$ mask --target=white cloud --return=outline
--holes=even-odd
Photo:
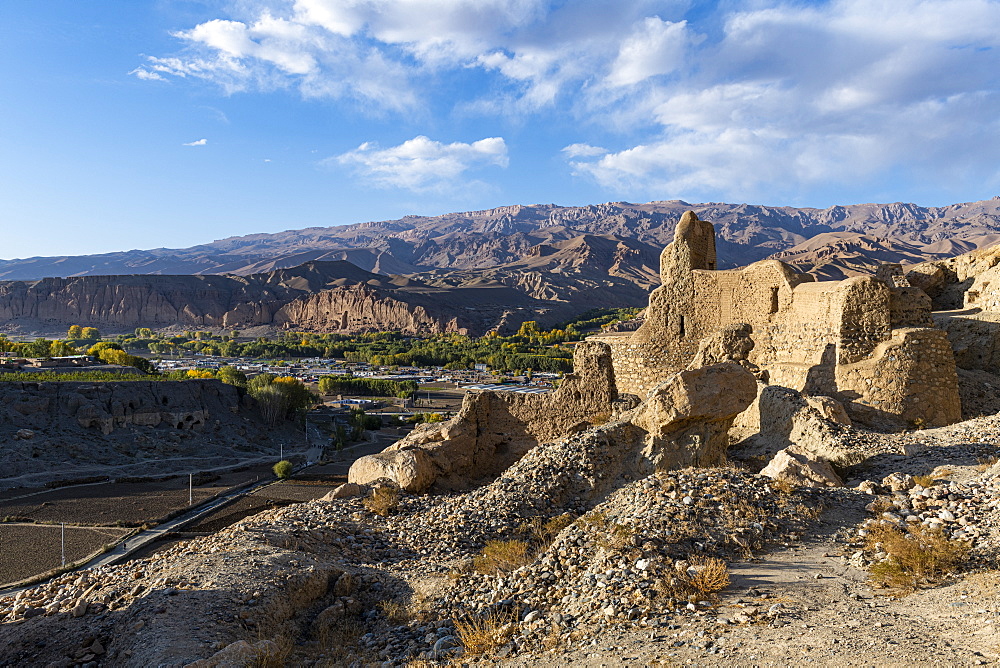
[[[901,171],[940,186],[958,186],[996,171],[1000,87],[994,73],[1000,68],[1000,34],[988,27],[1000,20],[1000,2],[985,0],[887,0],[877,3],[854,0],[835,0],[816,6],[770,2],[724,17],[722,37],[701,43],[685,56],[697,64],[672,71],[670,80],[654,84],[639,97],[608,102],[608,115],[626,118],[635,125],[652,118],[660,127],[634,146],[603,155],[567,155],[573,170],[619,193],[734,199],[787,196],[832,185],[862,188]],[[609,76],[609,84],[636,79],[621,74]],[[613,72],[648,72],[637,67]],[[669,56],[656,62],[677,62]]]
[[[204,138],[183,144],[185,146],[203,146],[208,144],[208,140]]]
[[[575,143],[560,149],[568,158],[591,157],[601,156],[610,152],[606,149],[601,147],[594,146],[584,143]]]
[[[820,4],[788,0],[756,0],[751,3],[692,3],[688,0],[573,0],[241,0],[236,11],[176,33],[183,51],[149,58],[131,74],[150,80],[193,79],[212,81],[228,92],[290,88],[307,98],[353,99],[368,113],[389,112],[411,119],[435,107],[473,114],[529,117],[544,109],[579,121],[575,142],[561,150],[575,172],[622,194],[746,199],[772,193],[798,193],[830,183],[861,184],[903,170],[940,182],[968,180],[970,173],[997,174],[1000,112],[1000,0],[828,0]],[[393,168],[374,159],[396,149],[368,148],[351,152],[353,165],[385,185],[427,189],[420,162],[396,156]],[[474,76],[476,86],[453,84]],[[606,153],[594,144],[618,146]]]
[[[148,70],[142,67],[138,67],[129,72],[130,75],[133,75],[142,80],[153,81],[165,81],[168,80],[157,72]]]
[[[575,87],[608,74],[613,85],[625,85],[673,70],[683,57],[685,22],[673,23],[646,15],[648,5],[669,11],[686,4],[683,0],[640,0],[615,6],[601,0],[579,0],[555,8],[548,0],[246,0],[241,5],[244,16],[213,19],[174,34],[189,47],[183,55],[149,58],[140,70],[158,76],[196,77],[216,82],[228,92],[295,87],[306,97],[354,98],[388,111],[411,111],[422,99],[418,93],[436,72],[474,69],[501,77],[501,99],[478,101],[483,109],[502,107],[511,111],[532,111],[552,105]]]
[[[326,160],[327,164],[336,163],[353,169],[357,175],[380,187],[401,188],[416,191],[443,190],[460,186],[459,178],[467,171],[486,166],[508,167],[507,147],[502,137],[492,137],[469,143],[458,142],[446,144],[432,140],[424,136],[418,136],[397,146],[383,149],[373,142],[365,142],[356,149]]]
[[[608,84],[615,86],[625,86],[635,84],[654,76],[671,73],[679,68],[683,64],[687,49],[688,38],[685,21],[675,22],[664,21],[655,16],[645,19],[632,35],[624,39],[607,79]]]

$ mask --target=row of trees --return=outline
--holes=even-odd
[[[386,379],[377,379],[340,376],[325,376],[319,380],[318,386],[321,394],[344,394],[368,396],[410,398],[416,393],[418,386],[416,382],[411,380],[401,381]]]

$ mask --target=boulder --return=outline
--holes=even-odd
[[[767,373],[749,361],[749,355],[755,346],[755,342],[751,339],[752,325],[745,323],[736,323],[726,326],[721,330],[701,340],[698,351],[687,368],[690,370],[722,363],[731,362],[739,364],[763,381],[767,382]]]
[[[657,468],[666,469],[697,465],[714,465],[724,461],[729,442],[728,432],[734,418],[745,409],[756,397],[756,380],[750,372],[735,362],[682,371],[652,390],[643,404],[622,416],[624,420],[646,432],[643,456]]]
[[[825,396],[816,396],[804,395],[803,398],[810,407],[816,410],[826,419],[842,425],[851,426],[852,422],[847,412],[842,403],[831,397]]]
[[[241,668],[252,665],[272,665],[272,661],[279,662],[281,655],[280,648],[273,640],[261,640],[252,644],[244,639],[230,644],[210,657],[187,664],[187,668]]]
[[[793,389],[760,383],[757,387],[757,397],[748,409],[736,418],[731,435],[734,442],[732,452],[738,459],[764,458],[769,459],[785,448],[795,444],[797,451],[844,465],[856,463],[862,455],[849,437],[850,420],[841,404],[830,397],[808,397]]]
[[[833,469],[828,461],[822,458],[795,451],[794,446],[780,450],[762,471],[761,475],[786,482],[796,486],[813,487],[843,487],[843,482]]]
[[[422,449],[414,447],[403,450],[391,450],[359,458],[350,468],[347,482],[359,485],[367,485],[384,478],[392,480],[402,489],[411,493],[425,492],[435,481],[439,472],[430,456]]]
[[[904,492],[909,490],[914,487],[916,483],[912,475],[896,472],[885,477],[881,482],[882,486],[894,492]]]
[[[329,492],[319,499],[323,501],[332,501],[338,499],[355,497],[363,495],[364,490],[361,486],[355,483],[348,482],[340,485]]]

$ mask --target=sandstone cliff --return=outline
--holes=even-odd
[[[551,322],[590,307],[538,300],[515,288],[479,278],[454,285],[435,285],[412,279],[373,274],[344,261],[309,263],[296,268],[246,276],[93,276],[0,282],[0,322],[25,329],[60,330],[71,324],[84,323],[113,330],[167,326],[243,328],[264,325],[279,328],[347,332],[396,330],[410,335],[451,332],[480,334],[500,325],[516,328],[524,319]]]

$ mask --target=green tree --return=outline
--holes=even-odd
[[[231,366],[223,366],[218,369],[217,377],[224,383],[240,387],[246,387],[248,380],[246,374],[242,371]]]
[[[135,334],[137,338],[143,338],[145,339],[152,338],[153,334],[152,330],[149,328],[141,327],[135,329]]]
[[[316,403],[320,397],[307,389],[303,383],[292,377],[276,377],[271,374],[260,374],[248,381],[247,388],[251,396],[257,400],[262,415],[267,423],[273,426],[281,420],[285,419],[292,413],[305,410]]]
[[[81,338],[85,340],[97,340],[101,338],[101,335],[98,329],[94,327],[83,327],[81,331]]]
[[[78,325],[73,325],[68,328],[67,339],[75,340],[83,338],[82,333],[82,328]]]
[[[292,474],[293,468],[293,464],[287,460],[283,460],[276,463],[273,467],[273,471],[276,476],[281,479],[287,479]]]

